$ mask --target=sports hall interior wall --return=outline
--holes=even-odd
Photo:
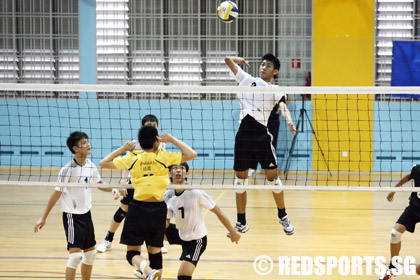
[[[140,59],[136,63],[136,55],[152,47],[161,48],[164,54],[158,73],[158,80],[145,81],[176,86],[179,81],[171,81],[171,74],[169,50],[173,48],[183,48],[194,55],[198,51],[202,64],[207,66],[212,54],[223,60],[222,54],[238,54],[248,58],[253,65],[249,72],[254,75],[258,74],[258,63],[262,52],[271,51],[278,55],[282,64],[278,80],[280,85],[304,85],[306,76],[312,69],[312,43],[313,37],[312,30],[314,5],[329,5],[328,12],[333,12],[335,6],[352,5],[348,11],[359,12],[359,16],[372,10],[372,6],[365,10],[366,2],[370,5],[376,1],[321,1],[301,0],[293,1],[239,0],[239,6],[244,7],[237,22],[230,25],[218,22],[213,10],[218,1],[196,0],[177,1],[183,5],[173,5],[171,1],[139,0],[128,0],[129,19],[127,23],[128,41],[124,43],[124,65],[129,68],[120,71],[115,66],[119,56],[107,54],[104,46],[94,45],[100,40],[93,35],[100,29],[95,29],[95,25],[81,21],[80,15],[92,14],[93,3],[102,1],[86,0],[63,0],[38,2],[33,0],[5,0],[0,3],[1,38],[0,43],[0,81],[26,83],[111,83],[115,84],[144,83],[144,79],[135,79],[135,66],[145,62]],[[130,129],[122,128],[123,120],[103,120],[109,113],[109,108],[122,106],[125,101],[101,101],[89,96],[89,102],[84,98],[72,101],[52,98],[40,99],[18,99],[2,97],[0,105],[0,164],[5,166],[12,165],[29,165],[60,166],[72,156],[64,144],[69,130],[85,128],[91,137],[93,149],[94,162],[124,141],[135,137],[138,120],[142,114],[153,113],[162,118],[161,129],[190,142],[201,155],[194,163],[194,168],[222,168],[231,169],[233,165],[233,135],[237,126],[238,104],[225,101],[211,102],[214,108],[230,108],[225,119],[213,122],[214,131],[207,130],[210,122],[196,110],[185,116],[182,108],[183,125],[196,128],[198,132],[175,128],[181,125],[178,121],[165,120],[166,112],[149,109],[151,102],[134,103],[129,106],[143,108],[135,113]],[[375,101],[371,106],[373,115],[365,124],[372,148],[369,157],[373,171],[399,171],[408,169],[419,157],[416,147],[417,134],[407,135],[406,129],[413,126],[412,120],[418,119],[416,108],[418,104],[381,102]],[[290,170],[308,170],[322,168],[322,162],[306,121],[305,132],[299,135]],[[281,170],[284,166],[292,138],[282,121],[277,151]],[[44,116],[45,110],[39,106],[49,103],[60,104],[57,115]],[[347,20],[329,27],[340,28],[340,35],[345,35],[343,28],[348,25],[357,28],[353,22]],[[300,102],[292,102],[289,106],[296,122],[299,114]],[[206,23],[207,29],[187,28],[177,31],[175,27],[186,22],[186,27]],[[211,84],[209,74],[204,71],[198,77],[198,84]],[[226,73],[221,71],[216,81],[219,85],[232,84],[232,80],[225,79]],[[317,60],[317,66],[326,67],[327,76],[337,70],[328,67],[329,63]],[[77,117],[90,115],[92,120],[83,119],[69,122],[74,112]],[[305,102],[309,117],[313,117],[312,102]],[[185,101],[185,105],[200,109],[201,103]],[[371,41],[371,36],[358,36],[354,41]],[[330,75],[350,82],[348,74]],[[366,56],[365,48],[359,49],[355,46],[354,50]],[[92,104],[99,108],[86,110],[87,103]],[[181,113],[181,109],[172,109],[172,113],[177,116]],[[400,116],[400,112],[411,112],[408,118]],[[339,37],[342,43],[354,38]],[[342,143],[348,146],[349,138],[342,138]],[[366,28],[366,22],[359,20],[360,27]],[[156,22],[156,33],[149,27]],[[415,14],[419,15],[420,7],[417,3]],[[180,85],[187,85],[192,81],[181,81]],[[341,68],[358,75],[356,70]],[[161,11],[164,6],[166,15],[162,18]],[[216,124],[225,125],[223,132]],[[341,59],[335,59],[334,66],[340,63]],[[97,49],[105,52],[94,55]],[[122,109],[119,114],[123,115],[128,112]],[[141,13],[148,13],[149,17],[143,17]],[[54,105],[47,110],[57,110]],[[165,40],[166,46],[158,45]],[[161,27],[169,26],[168,31]],[[338,50],[334,55],[340,57]]]

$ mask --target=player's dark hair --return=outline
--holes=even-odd
[[[158,132],[156,128],[152,126],[143,126],[139,129],[138,136],[138,140],[140,144],[141,147],[146,150],[147,149],[152,149],[154,144],[157,140]]]
[[[276,57],[272,54],[266,54],[262,57],[261,62],[265,60],[269,61],[273,63],[274,67],[275,70],[279,70],[281,65],[280,66],[280,62],[277,57]]]
[[[80,140],[85,139],[89,139],[88,135],[86,133],[79,131],[73,131],[67,139],[66,143],[70,151],[74,154],[75,154],[75,151],[73,149],[74,146],[77,146],[77,144]]]
[[[142,119],[142,126],[146,125],[145,124],[145,123],[150,122],[155,122],[158,126],[158,119],[155,115],[149,114],[147,115],[145,115]]]
[[[190,171],[189,170],[189,165],[185,162],[183,163],[180,164],[180,165],[185,167],[186,172]],[[173,165],[172,165],[168,167],[170,172],[171,170],[172,172],[172,169]]]

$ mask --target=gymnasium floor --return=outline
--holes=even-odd
[[[285,195],[288,215],[295,227],[295,234],[286,237],[276,219],[276,211],[271,193],[267,191],[249,191],[247,215],[250,231],[243,235],[238,245],[232,243],[225,236],[226,231],[215,215],[207,212],[206,217],[208,229],[208,248],[201,258],[193,279],[378,279],[377,275],[351,276],[341,276],[336,268],[331,276],[279,276],[277,259],[281,256],[350,256],[383,256],[389,259],[389,234],[396,220],[407,204],[409,193],[397,193],[395,201],[391,203],[386,201],[386,193],[286,191]],[[66,244],[61,219],[60,205],[56,205],[49,216],[46,226],[37,234],[33,234],[33,227],[43,211],[53,189],[46,187],[2,187],[0,199],[0,279],[63,279],[65,266],[67,262]],[[118,243],[121,230],[119,228],[111,251],[98,255],[94,266],[92,279],[135,279],[132,274],[133,268],[126,263],[124,246]],[[113,200],[110,194],[94,189],[93,194],[93,217],[97,242],[101,242],[107,231],[110,220],[120,203]],[[180,247],[167,245],[169,252],[164,258],[164,279],[176,279],[179,263]],[[208,191],[234,223],[236,216],[233,191]],[[401,256],[411,255],[420,259],[418,248],[420,234],[404,233]],[[254,271],[254,260],[261,255],[267,255],[274,260],[274,270],[269,274],[263,277]],[[397,279],[413,279],[417,276],[401,276]]]

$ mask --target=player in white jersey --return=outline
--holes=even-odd
[[[111,221],[110,227],[104,240],[97,246],[97,250],[100,254],[110,250],[115,233],[121,223],[127,215],[128,207],[129,203],[133,200],[134,190],[135,189],[131,188],[126,190],[121,190],[123,197],[120,202],[120,206],[115,213]],[[147,126],[152,126],[158,129],[158,120],[156,116],[150,114],[142,117],[142,126],[149,125]],[[121,175],[120,184],[131,184],[131,173],[127,170],[121,170]],[[135,143],[135,149],[131,152],[139,152],[143,150],[139,143],[138,139],[132,141]],[[159,149],[165,149],[166,147],[165,143],[160,142]],[[162,246],[162,253],[164,254],[168,252],[166,248]]]
[[[272,142],[273,146],[276,151],[277,148],[278,136],[280,124],[279,115],[281,114],[283,118],[286,122],[293,135],[297,135],[297,131],[293,123],[292,117],[287,105],[290,101],[290,96],[286,94],[286,95],[282,97],[272,110],[269,117],[267,125],[268,130],[273,137]],[[255,165],[248,170],[248,176],[254,176],[257,168],[258,163],[255,161]],[[276,76],[273,76],[270,82],[271,86],[274,86]]]
[[[67,249],[69,252],[69,257],[66,269],[66,280],[75,279],[77,266],[82,262],[81,271],[82,279],[86,280],[90,279],[93,265],[96,255],[95,244],[96,244],[93,225],[90,210],[92,206],[91,201],[91,188],[78,188],[56,187],[54,192],[51,196],[43,214],[34,227],[34,232],[37,232],[44,227],[47,218],[50,212],[61,196],[62,204],[63,220],[67,241]],[[87,157],[91,152],[91,148],[88,137],[85,133],[77,131],[70,134],[67,140],[67,145],[71,152],[75,155],[74,159],[64,166],[60,171],[58,179],[58,183],[101,183],[101,178],[95,165]],[[111,191],[108,189],[100,189],[104,191]]]
[[[254,167],[258,162],[264,170],[269,185],[274,185],[281,186],[281,181],[277,174],[277,159],[274,147],[272,141],[273,137],[268,130],[267,125],[269,118],[271,112],[275,106],[286,94],[262,94],[257,91],[253,93],[238,94],[241,109],[239,121],[240,121],[240,126],[235,138],[235,153],[234,157],[235,185],[239,186],[248,184],[248,169]],[[280,66],[279,60],[273,54],[267,54],[261,58],[260,71],[260,78],[253,77],[241,69],[238,64],[250,66],[248,62],[243,58],[239,57],[226,57],[225,62],[232,72],[240,86],[251,87],[260,87],[271,86],[270,82],[278,73]],[[248,231],[249,227],[246,220],[246,206],[247,198],[246,191],[242,190],[236,191],[237,222],[234,228],[239,232],[244,233]],[[272,193],[278,209],[278,220],[283,225],[283,229],[286,234],[290,235],[294,233],[294,229],[289,220],[285,209],[284,196],[283,191],[277,190]],[[293,125],[289,126],[290,132],[297,133]]]
[[[188,190],[179,189],[167,191],[165,195],[168,210],[167,217],[167,229],[165,232],[166,237],[170,244],[182,244],[182,253],[180,259],[182,262],[178,272],[177,280],[191,280],[192,276],[200,257],[206,248],[207,242],[207,229],[205,224],[203,210],[208,209],[215,214],[230,233],[232,242],[238,243],[240,236],[235,230],[221,209],[219,208],[211,197],[203,191],[197,190]],[[170,175],[172,183],[178,185],[184,185],[187,179],[189,168],[185,162],[180,165],[174,165],[170,167]],[[170,223],[171,218],[175,219],[176,226]]]

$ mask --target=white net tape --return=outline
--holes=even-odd
[[[135,92],[156,93],[156,92],[175,93],[254,93],[255,89],[251,87],[223,86],[179,86],[127,85],[95,85],[73,84],[30,84],[0,83],[0,89],[4,91],[45,91],[68,92]],[[283,92],[290,94],[376,94],[420,94],[419,87],[331,87],[321,87],[315,86],[313,87],[270,87],[258,88],[258,93],[265,94]]]
[[[174,185],[170,184],[167,189],[190,189],[213,190],[269,190],[273,191],[277,190],[288,191],[341,191],[364,192],[418,192],[417,187],[405,187],[401,188],[389,187],[358,187],[336,186],[300,186],[296,185],[290,186],[280,186],[282,187],[266,185],[251,185],[236,187],[233,185],[197,185],[193,184],[185,185]],[[42,187],[52,187],[63,186],[71,188],[108,188],[123,189],[132,188],[132,185],[122,184],[93,184],[71,183],[60,184],[52,182],[47,183],[43,182],[12,182],[0,181],[0,186],[19,186]]]

